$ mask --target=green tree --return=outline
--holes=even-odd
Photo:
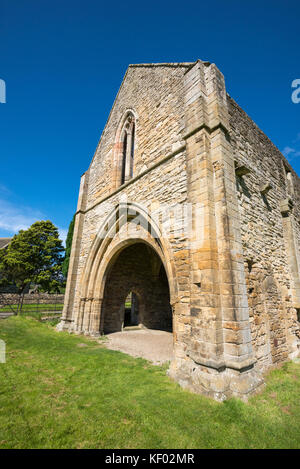
[[[62,266],[62,272],[65,278],[67,278],[69,266],[70,257],[72,244],[74,230],[75,220],[75,215],[74,215],[70,223],[66,240],[66,242],[65,257]]]
[[[61,271],[63,258],[62,254],[64,250],[62,242],[59,238],[58,229],[49,221],[37,221],[28,230],[21,230],[18,234],[14,236],[4,255],[0,256],[0,270],[1,284],[3,285],[12,283],[16,285],[20,294],[24,292],[26,286],[31,283],[39,284],[43,290],[47,291],[56,290],[62,285],[63,279]]]

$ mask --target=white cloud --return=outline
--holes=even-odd
[[[15,205],[3,199],[0,199],[0,229],[8,232],[12,234],[17,233],[21,229],[26,229],[33,223],[38,220],[43,218],[43,214],[39,211],[31,208],[32,207],[23,207]]]
[[[66,239],[68,231],[67,229],[60,228],[58,227],[59,232],[59,236],[62,241],[63,241],[63,244],[65,247]]]
[[[286,157],[288,157],[290,154],[295,152],[296,151],[295,149],[288,146],[286,146],[282,151],[283,155]]]
[[[0,231],[7,232],[1,236],[10,236],[19,232],[19,230],[28,228],[35,222],[39,220],[45,220],[50,218],[46,216],[40,211],[31,207],[26,206],[22,206],[14,204],[0,197]],[[58,227],[60,238],[63,242],[64,246],[67,235],[68,230],[62,227]],[[0,185],[0,193],[5,191],[1,189],[5,186]]]
[[[289,160],[287,161],[291,161],[294,159],[298,157],[300,157],[300,150],[296,147],[299,147],[296,145],[292,147],[290,146],[286,146],[282,151],[283,155]],[[298,133],[298,134],[295,141],[294,139],[294,143],[298,142],[300,139],[300,133]]]

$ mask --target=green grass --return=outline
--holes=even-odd
[[[106,350],[101,344],[86,338],[57,332],[50,326],[28,317],[19,316],[0,321],[0,338],[7,343],[7,363],[0,365],[0,448],[7,448],[187,448],[300,448],[300,364],[288,363],[270,373],[267,379],[267,386],[262,394],[255,396],[246,404],[234,398],[222,403],[183,390],[166,376],[166,367],[156,367],[141,359],[135,359],[119,352]]]
[[[49,325],[55,326],[60,322],[61,318],[61,312],[46,312],[26,311],[28,312],[23,312],[21,313],[21,317],[30,317],[37,320],[42,322],[46,320]]]
[[[38,304],[23,304],[22,307],[21,313],[26,312],[33,312],[54,311],[58,311],[56,312],[62,311],[63,308],[63,304],[59,303],[55,304],[44,304],[40,303]],[[14,305],[7,305],[0,307],[0,312],[11,312],[13,308],[16,312],[17,310],[17,306],[16,304]]]

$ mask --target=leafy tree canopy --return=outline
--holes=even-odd
[[[62,276],[61,271],[63,258],[62,254],[64,250],[62,242],[59,238],[58,229],[49,221],[37,221],[28,230],[21,230],[18,234],[14,236],[5,253],[0,256],[0,271],[2,284],[13,283],[17,286],[21,293],[29,283],[39,284],[44,291],[58,290],[62,283]]]
[[[74,215],[70,223],[66,240],[66,244],[65,257],[62,266],[62,272],[65,278],[67,278],[69,266],[70,257],[72,244],[74,228],[75,220],[75,215]]]

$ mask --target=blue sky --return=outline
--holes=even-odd
[[[106,2],[91,0],[0,0],[0,78],[6,82],[6,104],[0,104],[0,236],[9,236],[39,219],[49,219],[57,225],[64,236],[76,207],[80,176],[88,168],[128,63],[193,61],[198,58],[216,63],[225,76],[228,91],[288,158],[295,170],[300,174],[300,105],[292,102],[292,81],[300,78],[300,56],[299,37],[300,3],[295,1],[194,1]]]

